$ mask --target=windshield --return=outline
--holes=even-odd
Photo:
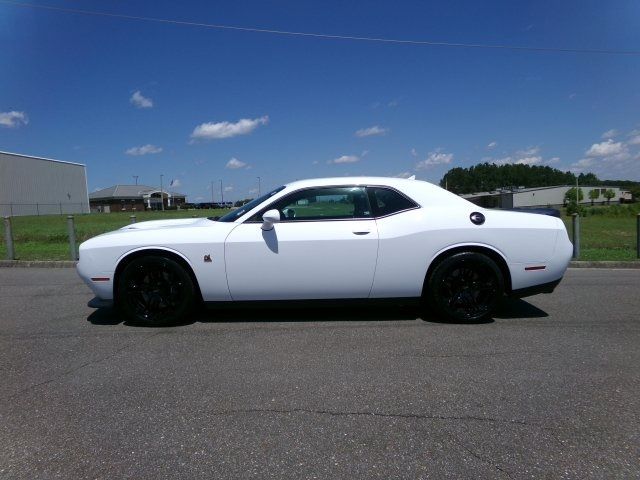
[[[232,222],[234,221],[252,209],[277,193],[283,190],[286,186],[282,186],[262,196],[251,201],[239,208],[231,211],[217,220],[221,222]]]

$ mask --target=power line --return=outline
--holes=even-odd
[[[449,47],[483,49],[495,49],[534,52],[568,53],[587,54],[621,55],[640,56],[640,50],[595,49],[537,47],[512,45],[469,43],[442,42],[423,40],[397,39],[392,38],[326,34],[318,33],[290,31],[228,25],[193,22],[142,16],[137,16],[122,14],[59,7],[18,2],[7,0],[0,0],[0,3],[15,6],[74,14],[150,22],[205,28],[288,36],[306,37],[336,40],[345,40],[378,43],[414,45],[441,47]]]

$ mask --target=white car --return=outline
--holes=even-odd
[[[566,272],[573,250],[563,222],[555,217],[536,214],[483,209],[431,183],[410,179],[363,177],[300,180],[278,188],[217,219],[198,218],[141,222],[90,239],[81,244],[77,271],[97,297],[92,305],[114,302],[131,322],[153,325],[178,323],[186,319],[197,303],[305,300],[423,300],[437,315],[456,321],[478,321],[489,317],[504,294],[518,296],[552,292]]]

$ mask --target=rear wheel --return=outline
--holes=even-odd
[[[151,326],[163,326],[183,322],[193,309],[195,294],[194,285],[189,275],[181,265],[172,259],[160,256],[149,256],[135,258],[125,268],[118,281],[118,293],[117,297],[118,305],[123,314],[133,323]]]
[[[494,261],[486,255],[475,252],[459,252],[445,259],[437,265],[429,278],[425,295],[428,303],[435,312],[446,319],[461,322],[475,322],[485,320],[491,316],[504,293],[504,281],[502,273]]]

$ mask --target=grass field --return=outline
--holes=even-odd
[[[67,215],[49,215],[47,216],[25,216],[12,218],[12,223],[15,252],[18,260],[68,260],[70,256],[67,231]],[[74,215],[76,235],[78,244],[87,239],[102,233],[120,228],[130,223],[131,212],[117,213]],[[195,210],[184,211],[146,212],[136,212],[136,222],[162,219],[221,216],[229,210]],[[4,240],[4,228],[0,234],[0,259],[6,259],[6,246]]]
[[[589,215],[581,218],[581,260],[636,260],[636,216],[634,210],[611,216],[604,214]],[[36,216],[14,217],[12,221],[16,255],[19,260],[69,260],[66,215],[50,215],[48,216]],[[82,215],[75,215],[76,232],[78,243],[98,234],[119,228],[131,223],[130,212],[118,213]],[[181,218],[217,216],[223,214],[224,210],[185,210],[181,211],[149,212],[136,212],[137,222],[142,221],[169,218]],[[0,259],[6,258],[6,249],[4,239],[4,228],[0,233]],[[572,232],[571,217],[563,217],[570,236]]]

